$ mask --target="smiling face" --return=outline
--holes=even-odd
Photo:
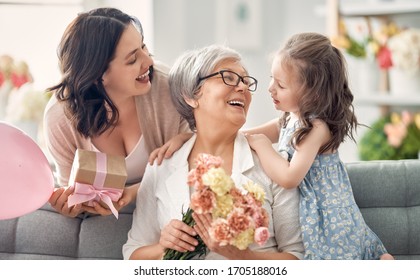
[[[298,112],[300,84],[298,80],[298,76],[295,69],[292,67],[286,67],[281,61],[281,56],[277,54],[273,61],[271,70],[272,76],[270,83],[269,89],[275,108],[285,112],[296,113]]]
[[[194,114],[197,122],[197,130],[201,124],[206,127],[212,120],[217,125],[225,124],[228,125],[233,125],[238,129],[244,125],[251,100],[251,94],[248,88],[248,86],[241,82],[236,86],[229,86],[224,83],[221,75],[220,74],[204,80],[203,85],[199,94],[200,98],[196,101],[198,106],[197,107]],[[239,61],[225,60],[216,67],[213,72],[217,72],[223,70],[230,70],[242,76],[249,75],[242,65]]]
[[[143,42],[143,37],[133,25],[134,24],[129,24],[125,31],[123,32],[116,48],[113,60],[109,64],[108,68],[102,77],[104,86],[109,96],[113,101],[126,98],[145,94],[150,90],[151,84],[149,78],[149,68],[154,64],[149,54],[149,52],[146,46]]]

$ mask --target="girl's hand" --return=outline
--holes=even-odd
[[[272,143],[268,137],[263,134],[245,134],[245,136],[247,139],[249,144],[253,150],[257,151],[257,149],[263,147],[268,146],[272,147],[273,144]]]
[[[58,212],[66,216],[71,217],[75,217],[78,215],[83,212],[82,205],[80,204],[75,205],[71,207],[68,207],[68,197],[74,192],[74,188],[70,187],[62,187],[60,188],[56,188],[53,193],[49,199],[49,202],[52,207]]]
[[[208,230],[211,226],[212,219],[211,214],[199,214],[193,213],[192,215],[196,223],[194,228],[197,232],[209,250],[219,254],[229,259],[241,259],[241,255],[245,252],[240,250],[234,246],[230,245],[220,246],[218,242],[215,241],[211,238]],[[245,249],[248,250],[250,249]]]
[[[161,232],[160,241],[159,239],[159,244],[165,248],[170,249],[176,250],[182,252],[190,251],[194,251],[196,245],[198,245],[198,241],[193,237],[197,235],[194,229],[181,221],[173,219],[165,226]]]
[[[192,133],[180,133],[172,138],[162,146],[159,148],[157,148],[153,151],[151,153],[149,157],[149,161],[150,165],[153,165],[154,161],[157,160],[157,164],[160,165],[164,159],[170,158],[173,154],[175,152],[180,149],[185,142],[192,137]]]

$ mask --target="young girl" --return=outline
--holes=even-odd
[[[339,50],[332,46],[328,38],[322,35],[313,33],[303,33],[291,37],[283,48],[275,56],[272,65],[272,78],[269,89],[276,109],[284,112],[279,121],[272,121],[264,125],[247,131],[247,136],[249,143],[259,156],[265,171],[276,183],[286,188],[300,187],[300,221],[305,250],[305,259],[393,259],[377,236],[366,224],[354,199],[350,182],[345,167],[338,154],[338,148],[347,136],[353,140],[353,130],[359,125],[353,111],[353,96],[348,86],[345,61]],[[273,149],[272,143],[279,143],[278,152]]]

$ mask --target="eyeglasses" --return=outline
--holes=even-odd
[[[227,85],[232,86],[238,86],[238,85],[241,81],[246,85],[248,86],[248,91],[253,92],[257,89],[257,85],[258,81],[254,78],[250,76],[241,76],[238,74],[232,71],[226,70],[222,70],[204,77],[199,78],[199,82],[206,79],[213,77],[220,74],[224,83]]]

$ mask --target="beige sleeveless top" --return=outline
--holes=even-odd
[[[148,155],[146,150],[145,143],[143,136],[141,136],[138,142],[132,151],[127,156],[125,159],[126,163],[127,173],[127,180],[126,185],[132,184],[140,182],[144,174],[145,169],[148,162]],[[98,150],[92,143],[92,149],[100,152],[99,148]]]

